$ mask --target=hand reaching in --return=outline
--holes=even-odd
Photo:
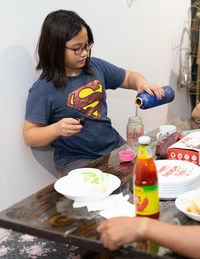
[[[141,240],[142,236],[143,229],[146,223],[146,218],[132,217],[115,217],[117,218],[112,218],[103,222],[102,224],[98,226],[97,230],[101,235],[101,241],[105,247],[112,251],[118,249],[121,245],[128,244],[135,241],[140,240]]]

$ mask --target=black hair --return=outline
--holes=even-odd
[[[57,88],[65,88],[67,85],[67,79],[64,61],[65,50],[65,46],[66,42],[70,40],[74,37],[81,31],[83,26],[87,29],[88,37],[88,43],[93,42],[93,36],[92,32],[90,28],[85,21],[74,12],[66,10],[58,10],[48,14],[43,23],[40,36],[37,47],[38,55],[39,60],[36,69],[41,71],[40,78],[45,78],[49,81],[53,81],[54,86]],[[90,52],[85,64],[83,68],[86,73],[90,75],[94,74],[90,65]]]

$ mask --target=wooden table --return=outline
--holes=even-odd
[[[5,210],[0,213],[0,227],[11,229],[16,231],[33,235],[58,242],[71,244],[86,249],[109,255],[109,258],[121,257],[130,258],[184,258],[160,246],[158,250],[155,254],[145,251],[141,251],[137,243],[125,246],[114,252],[111,252],[104,248],[99,240],[99,235],[96,231],[96,227],[105,219],[98,215],[98,212],[88,212],[86,208],[74,209],[72,206],[73,202],[55,191],[52,184],[30,196]],[[130,194],[131,199],[133,197],[131,192],[133,163],[120,163],[118,156],[118,152],[126,146],[124,146],[88,164],[88,167],[92,167],[100,169],[105,172],[113,174],[117,176],[121,179],[121,185],[117,192],[123,192],[123,194]],[[171,223],[180,224],[187,224],[189,225],[198,224],[198,222],[191,220],[175,208],[174,201],[168,201],[164,202],[160,201],[160,219]],[[188,119],[177,119],[169,123],[176,125],[179,132],[197,127],[195,123]],[[157,129],[148,134],[152,140],[151,145],[154,153],[157,142],[156,137]]]

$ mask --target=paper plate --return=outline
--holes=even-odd
[[[199,177],[200,175],[200,167],[191,162],[180,160],[156,160],[155,162],[156,164],[159,180],[160,183],[165,183],[166,185],[170,183],[173,184],[180,183],[180,181],[185,184],[189,181]]]
[[[200,215],[193,213],[189,212],[186,210],[188,206],[190,206],[192,202],[196,202],[199,197],[200,199],[200,189],[198,189],[193,191],[182,193],[184,194],[179,195],[175,201],[175,204],[177,208],[178,209],[190,218],[194,219],[195,220],[200,221]]]
[[[119,178],[114,175],[102,172],[103,171],[93,168],[81,168],[70,171],[68,175],[61,178],[56,181],[54,185],[55,190],[70,199],[78,201],[89,201],[104,198],[111,194],[115,190],[120,186],[121,182]]]
[[[156,160],[155,162],[157,169],[158,174],[159,194],[159,198],[162,199],[174,199],[179,195],[185,192],[197,189],[200,187],[200,167],[191,162],[179,160]]]

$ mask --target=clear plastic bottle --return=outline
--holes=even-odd
[[[141,117],[136,116],[132,116],[130,117],[129,117],[126,129],[126,137],[128,148],[135,151],[135,155],[137,154],[138,146],[138,139],[139,137],[144,135],[144,128]]]

